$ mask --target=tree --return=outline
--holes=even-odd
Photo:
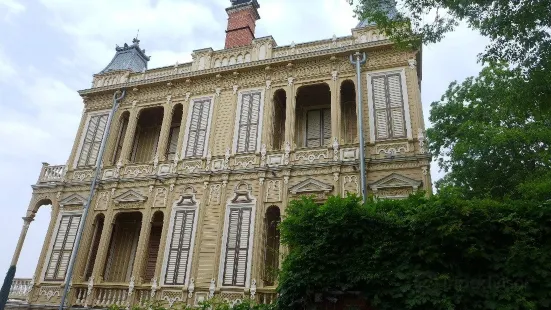
[[[505,61],[512,64],[518,64],[527,68],[535,67],[540,65],[548,67],[551,54],[551,0],[422,0],[401,0],[398,4],[398,9],[389,16],[388,11],[396,5],[396,0],[348,0],[356,6],[355,11],[358,16],[377,23],[378,27],[395,41],[404,44],[410,44],[417,48],[424,44],[436,43],[442,39],[447,32],[453,31],[460,21],[466,22],[468,26],[479,31],[491,41],[482,56],[483,61]]]
[[[308,309],[321,300],[341,299],[348,293],[368,301],[377,310],[408,309],[548,309],[551,305],[551,283],[548,279],[551,274],[551,229],[548,224],[551,219],[551,204],[522,201],[499,202],[487,200],[465,200],[454,195],[442,194],[426,198],[421,194],[403,200],[369,201],[363,206],[356,197],[341,198],[332,196],[322,207],[309,198],[292,202],[286,210],[286,217],[280,225],[283,243],[290,249],[280,273],[278,305],[280,309]]]
[[[506,197],[519,198],[523,193],[528,193],[525,185],[534,183],[536,178],[541,178],[545,185],[551,168],[551,118],[544,106],[549,104],[551,85],[549,80],[531,81],[526,78],[519,69],[510,70],[506,65],[492,64],[482,70],[477,78],[469,78],[462,83],[452,83],[440,101],[432,103],[430,117],[433,127],[428,129],[429,148],[434,156],[438,157],[438,162],[441,168],[448,173],[439,183],[439,187],[449,185],[461,188],[467,197],[489,197],[499,199]],[[546,198],[551,198],[551,186],[547,185],[549,190]]]

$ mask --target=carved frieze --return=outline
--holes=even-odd
[[[109,191],[99,192],[98,194],[96,203],[95,208],[96,211],[104,211],[108,209],[109,201]]]
[[[282,199],[282,181],[280,180],[268,180],[267,183],[266,202],[280,202]]]
[[[355,175],[345,175],[344,177],[343,175],[342,188],[342,195],[345,196],[350,193],[351,194],[357,194],[360,192],[359,187],[358,177]]]
[[[295,154],[294,158],[296,163],[301,164],[308,164],[324,162],[329,158],[328,151],[327,149],[317,149],[313,150],[309,150],[297,151]]]
[[[399,142],[397,143],[379,143],[375,145],[375,154],[379,154],[394,155],[398,153],[404,153],[409,152],[409,143],[407,142]]]
[[[203,161],[200,159],[195,159],[193,160],[187,160],[183,162],[182,163],[182,169],[181,167],[182,172],[187,173],[193,173],[200,172],[203,168]]]
[[[145,177],[153,174],[154,169],[153,165],[134,165],[132,166],[127,166],[124,170],[124,177],[127,178]]]
[[[160,187],[155,189],[155,195],[152,207],[155,208],[162,208],[166,207],[166,205],[168,197],[168,189],[164,187]]]
[[[256,155],[247,155],[245,156],[236,156],[234,160],[234,169],[243,169],[252,168],[256,165],[257,157]]]

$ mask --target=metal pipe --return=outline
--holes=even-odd
[[[80,244],[84,227],[89,211],[91,202],[93,198],[100,173],[101,173],[102,161],[105,149],[106,142],[108,138],[113,117],[118,108],[120,101],[124,98],[126,93],[124,89],[121,91],[116,91],[113,97],[113,105],[108,117],[105,131],[102,140],[97,158],[95,171],[90,188],[90,193],[86,202],[77,233],[67,273],[65,279],[65,285],[64,290],[59,307],[59,310],[63,310],[65,303],[72,281],[71,279],[73,274],[76,257]],[[120,97],[116,97],[120,93]]]
[[[358,127],[360,148],[359,146],[360,156],[360,162],[361,184],[361,189],[363,202],[365,202],[367,197],[367,192],[365,158],[365,147],[363,125],[363,116],[362,99],[361,76],[361,65],[365,63],[367,59],[366,53],[360,53],[358,50],[354,55],[350,55],[350,63],[356,66],[357,84],[357,114],[359,126]]]

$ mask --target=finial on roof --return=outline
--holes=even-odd
[[[139,45],[140,40],[138,39],[139,35],[139,30],[138,28],[136,36],[133,40],[132,42],[135,44]]]

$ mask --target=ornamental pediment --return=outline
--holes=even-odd
[[[65,198],[59,202],[60,206],[64,207],[65,206],[84,206],[86,202],[86,199],[83,197],[77,194],[73,194]]]
[[[294,195],[306,194],[315,193],[330,193],[333,189],[333,185],[329,184],[316,180],[312,178],[309,178],[289,188],[289,191]]]
[[[132,190],[129,190],[113,198],[113,200],[116,204],[125,203],[142,203],[146,201],[148,197],[143,195],[140,193],[136,191]]]
[[[373,183],[369,184],[370,188],[375,191],[379,189],[398,188],[413,188],[413,190],[417,190],[421,185],[422,182],[396,173],[393,173]]]

